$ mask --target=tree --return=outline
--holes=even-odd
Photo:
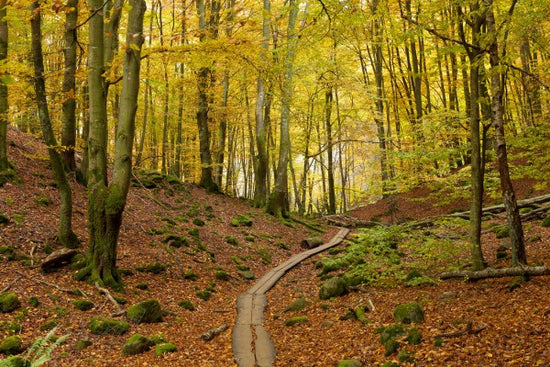
[[[8,98],[8,88],[6,84],[6,77],[2,76],[0,79],[0,172],[7,171],[10,167],[7,155],[7,136],[8,114],[9,105]],[[7,3],[7,0],[0,0],[0,66],[2,66],[7,58],[8,50],[8,24],[6,19],[7,11],[6,7]]]
[[[268,212],[278,217],[288,217],[288,164],[290,148],[290,134],[289,130],[290,116],[290,106],[292,99],[292,85],[293,67],[297,41],[297,36],[295,29],[298,11],[298,6],[295,0],[289,0],[289,17],[287,31],[288,40],[286,54],[284,58],[284,73],[282,85],[282,91],[280,133],[279,155],[274,189],[270,196],[267,207]]]
[[[76,169],[75,157],[76,135],[76,118],[75,113],[76,109],[75,88],[75,77],[77,58],[76,47],[77,49],[77,32],[78,10],[78,0],[68,0],[66,6],[65,40],[64,57],[64,77],[62,89],[64,97],[62,108],[62,136],[61,143],[63,148],[62,155],[65,168],[68,172]]]
[[[44,74],[44,67],[42,47],[41,16],[41,12],[39,0],[35,0],[32,4],[31,11],[32,52],[34,69],[34,84],[39,118],[45,143],[46,143],[51,164],[61,198],[59,225],[57,239],[59,243],[68,248],[76,248],[79,244],[78,239],[72,229],[72,191],[64,170],[62,159],[58,151],[59,147],[54,134],[50,118],[46,95],[46,90]]]
[[[90,108],[89,166],[88,189],[88,205],[89,245],[87,257],[87,267],[78,274],[79,279],[89,275],[91,281],[98,281],[114,287],[118,286],[120,279],[116,269],[116,261],[117,243],[131,177],[132,163],[132,155],[139,84],[141,49],[144,40],[143,31],[143,18],[146,6],[144,0],[130,0],[126,41],[124,53],[122,86],[115,140],[115,151],[112,180],[108,184],[107,173],[107,148],[106,141],[107,133],[106,108],[103,77],[105,48],[104,16],[100,10],[103,4],[102,0],[93,0],[89,2],[91,15],[89,26],[89,72],[88,77]]]
[[[501,52],[504,56],[506,49],[507,31],[505,33],[502,51],[499,51],[498,35],[493,8],[493,0],[484,0],[484,5],[487,9],[486,24],[487,22],[487,32],[489,36],[489,43],[488,50],[490,58],[492,95],[491,102],[491,110],[492,125],[495,130],[495,137],[494,146],[497,158],[497,163],[500,179],[503,198],[506,211],[512,249],[512,266],[527,265],[526,255],[522,225],[514,189],[510,177],[507,154],[507,149],[504,131],[504,114],[505,110],[503,102],[503,97],[505,74],[503,71]],[[511,17],[517,0],[513,0],[507,16]]]

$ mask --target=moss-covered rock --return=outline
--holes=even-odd
[[[407,331],[407,338],[406,336],[407,342],[411,345],[417,345],[421,343],[423,339],[423,335],[416,329],[412,328]]]
[[[492,229],[493,233],[495,233],[497,239],[499,239],[509,237],[509,226],[505,225],[501,226],[497,226]]]
[[[363,363],[357,360],[351,359],[345,359],[347,360],[342,360],[338,362],[337,367],[362,367],[363,365]]]
[[[171,343],[163,343],[158,345],[157,345],[155,349],[155,355],[159,356],[163,354],[170,353],[177,351],[177,346]]]
[[[95,307],[95,304],[89,300],[84,300],[86,299],[82,300],[75,300],[72,302],[75,308],[82,311],[86,311],[90,310]]]
[[[293,326],[300,323],[305,323],[309,322],[307,316],[295,316],[285,320],[284,325],[287,326]]]
[[[156,300],[152,299],[130,306],[127,312],[127,316],[128,320],[132,322],[137,324],[144,323],[153,323],[162,322],[163,318],[160,303]]]
[[[93,334],[100,335],[104,334],[117,335],[121,335],[125,333],[129,328],[129,322],[114,320],[102,317],[97,318],[93,318],[88,325],[88,327]]]
[[[39,300],[36,296],[31,296],[28,301],[31,306],[36,308],[37,307],[40,305],[40,301]]]
[[[20,302],[17,295],[13,293],[9,292],[3,292],[1,293],[0,294],[0,311],[4,313],[8,313],[13,311],[20,307]]]
[[[7,367],[31,367],[31,363],[25,359],[19,356],[12,356],[6,359],[0,360],[0,366]]]
[[[286,308],[283,312],[295,312],[300,311],[306,308],[310,303],[308,302],[304,296],[300,297]]]
[[[544,227],[550,227],[550,215],[548,216],[546,216],[542,221],[541,226]]]
[[[5,215],[1,213],[0,214],[0,224],[4,224],[5,225],[9,224],[10,220],[8,219],[10,218]]]
[[[80,339],[82,340],[78,340],[74,348],[76,350],[83,350],[87,348],[93,344],[92,341],[85,339]]]
[[[195,309],[195,308],[191,301],[187,300],[183,300],[179,302],[178,301],[178,306],[179,306],[184,309],[191,311],[194,311]]]
[[[394,310],[394,318],[396,322],[400,322],[405,324],[416,323],[420,323],[424,321],[424,314],[421,305],[415,302],[404,304],[396,306]]]
[[[143,353],[151,349],[151,347],[155,345],[154,341],[140,334],[133,334],[124,345],[122,349],[122,355],[134,355]]]
[[[0,353],[8,355],[13,355],[21,353],[23,351],[23,347],[21,338],[18,336],[7,336],[0,344]]]
[[[362,323],[365,324],[369,324],[370,322],[371,321],[367,318],[366,313],[370,311],[369,310],[368,307],[361,305],[355,308],[355,315],[357,319],[358,320]]]
[[[234,246],[238,246],[239,244],[238,239],[236,237],[232,236],[226,236],[225,239],[226,243],[227,243]]]
[[[39,330],[44,332],[47,331],[51,330],[59,326],[59,322],[56,320],[50,320],[44,323],[39,326]]]
[[[231,226],[237,227],[242,226],[252,226],[253,223],[252,220],[244,215],[240,214],[238,214],[232,219],[231,224]]]
[[[144,272],[147,272],[155,274],[159,274],[165,271],[167,266],[163,264],[157,261],[157,262],[150,264],[136,267],[136,270]]]
[[[167,244],[172,247],[179,248],[183,246],[188,247],[190,246],[189,242],[185,236],[181,236],[176,234],[168,234],[163,238],[162,242]]]
[[[230,278],[229,274],[224,270],[218,270],[215,274],[215,278],[222,281],[228,281]]]
[[[240,271],[239,274],[243,279],[248,280],[254,280],[255,278],[255,274],[250,270],[242,270],[244,271]]]
[[[322,285],[319,291],[319,299],[329,299],[335,297],[342,296],[348,292],[348,288],[345,280],[339,277],[333,277],[326,282]]]

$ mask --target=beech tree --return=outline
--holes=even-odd
[[[35,0],[32,4],[31,9],[32,13],[31,18],[32,52],[34,69],[34,83],[39,119],[43,134],[44,141],[47,145],[50,161],[60,195],[61,199],[59,225],[57,237],[58,242],[64,246],[70,248],[76,248],[79,244],[78,239],[72,229],[72,191],[64,170],[63,162],[58,150],[60,149],[55,137],[51,122],[46,95],[46,88],[44,74],[44,65],[42,47],[41,16],[41,10],[39,0]]]
[[[7,155],[7,137],[8,115],[9,102],[8,99],[8,88],[6,84],[6,77],[4,74],[0,79],[0,173],[6,171],[10,168]],[[8,24],[6,18],[7,12],[6,5],[8,0],[0,0],[0,67],[3,67],[8,55]]]
[[[89,23],[89,72],[88,77],[90,109],[88,199],[89,247],[87,257],[87,267],[78,273],[78,278],[89,276],[91,281],[97,281],[114,287],[118,286],[120,279],[116,269],[117,243],[132,171],[132,156],[140,72],[141,48],[144,40],[143,33],[143,19],[146,5],[144,0],[130,0],[126,41],[124,52],[122,84],[119,109],[119,119],[116,130],[114,159],[112,179],[109,184],[107,176],[107,133],[105,80],[103,75],[105,51],[112,48],[106,47],[105,24],[102,8],[103,4],[102,0],[89,0],[91,17]]]

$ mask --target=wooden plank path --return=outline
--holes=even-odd
[[[339,232],[328,242],[318,247],[300,253],[293,256],[269,271],[262,277],[248,290],[237,297],[237,317],[232,333],[232,348],[235,361],[239,367],[271,367],[275,359],[276,351],[268,333],[263,326],[264,318],[264,311],[267,301],[265,293],[271,289],[286,272],[301,262],[312,256],[341,243],[349,232],[348,228],[341,228]]]

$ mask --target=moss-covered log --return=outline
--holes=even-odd
[[[464,278],[468,280],[476,280],[488,278],[494,278],[514,276],[537,276],[550,275],[550,269],[543,266],[538,266],[534,267],[515,267],[499,269],[488,268],[478,271],[458,271],[446,272],[439,275],[440,279],[460,278]]]

